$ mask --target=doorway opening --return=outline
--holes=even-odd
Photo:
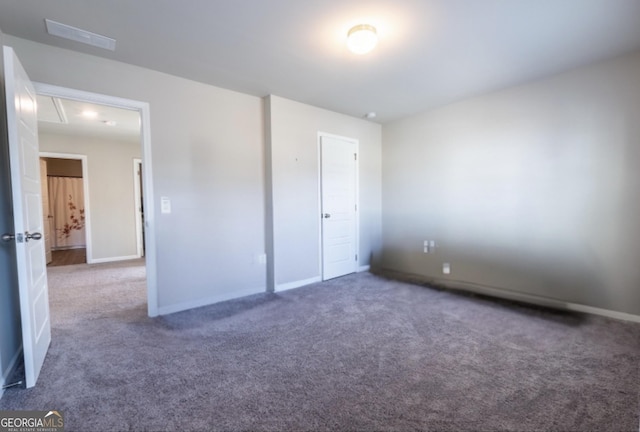
[[[43,220],[46,260],[47,266],[61,266],[88,263],[87,257],[91,256],[90,213],[88,188],[87,159],[86,155],[81,155],[47,152],[40,152],[41,178],[43,205]]]
[[[88,173],[85,180],[89,185],[85,194],[86,211],[92,209],[90,216],[85,214],[87,237],[87,263],[91,264],[130,260],[144,256],[146,286],[147,310],[148,316],[157,316],[157,285],[155,257],[155,237],[153,227],[154,220],[152,200],[153,194],[151,155],[149,107],[148,103],[39,83],[33,83],[38,97],[50,98],[56,114],[68,123],[71,116],[75,122],[77,116],[95,120],[92,127],[97,126],[112,132],[117,129],[116,125],[128,115],[133,114],[136,119],[135,123],[136,137],[133,146],[138,152],[128,157],[128,162],[122,171],[113,171],[110,180],[99,180],[93,181],[91,177],[99,168],[109,164],[110,158],[124,147],[114,143],[111,148],[103,146],[102,153],[84,155],[87,159],[86,169]],[[122,234],[122,243],[130,241],[131,247],[124,253],[114,251],[119,240],[114,233],[125,224],[114,219],[121,213],[116,209],[107,207],[102,209],[95,203],[97,195],[92,187],[106,184],[108,194],[115,195],[115,202],[127,201],[132,209],[125,217],[129,235]],[[78,104],[83,107],[80,112],[69,112],[65,108],[65,101],[69,101],[76,110]],[[139,175],[132,175],[131,164],[135,160],[139,161],[138,166],[142,168]],[[101,111],[124,116],[113,119],[101,118]],[[121,194],[115,184],[124,177],[128,178],[123,187]],[[96,228],[101,217],[104,229],[97,233]],[[144,209],[144,222],[140,221],[136,214]],[[136,181],[140,198],[134,197]],[[130,199],[123,198],[122,194],[131,195]],[[84,135],[91,134],[88,130],[84,130]],[[106,213],[99,216],[99,210]],[[68,147],[64,152],[71,153]],[[91,204],[87,201],[91,196]],[[143,203],[137,207],[136,203]]]

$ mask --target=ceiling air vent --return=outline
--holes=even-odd
[[[74,27],[47,19],[45,19],[46,27],[49,34],[63,38],[83,43],[97,47],[113,51],[115,50],[116,40],[105,36],[94,33]]]

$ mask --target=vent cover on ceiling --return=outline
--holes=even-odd
[[[49,34],[71,40],[83,43],[97,47],[113,51],[115,50],[116,43],[115,39],[104,36],[64,24],[47,19],[45,19],[46,27]]]

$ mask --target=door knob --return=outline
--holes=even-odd
[[[21,233],[15,234],[4,233],[1,238],[3,242],[9,242],[15,239],[17,243],[21,243],[24,241],[24,237],[26,237]],[[41,238],[43,236],[39,233],[34,233],[40,236],[37,238]]]
[[[27,241],[27,242],[31,239],[35,240],[39,240],[42,239],[42,234],[37,232],[32,234],[28,232],[25,232],[25,241]]]
[[[324,213],[323,216],[325,218],[329,218],[332,216],[328,213]]]

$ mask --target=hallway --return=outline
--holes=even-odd
[[[86,255],[86,248],[78,248],[76,249],[58,250],[52,251],[52,261],[47,265],[48,267],[61,266],[71,265],[78,264],[84,264],[87,262]]]

